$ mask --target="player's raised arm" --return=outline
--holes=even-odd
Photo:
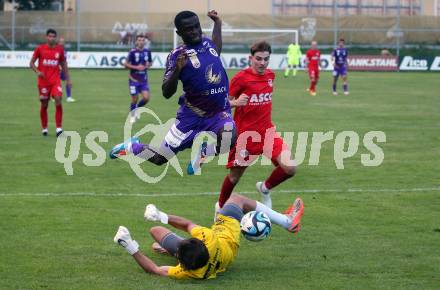
[[[145,220],[154,221],[159,221],[164,224],[169,224],[174,227],[180,230],[186,231],[186,232],[190,233],[193,228],[197,226],[197,225],[190,220],[187,219],[182,217],[173,215],[169,215],[157,209],[155,205],[151,204],[150,204],[145,207],[147,208],[146,209],[144,215]]]
[[[216,50],[219,55],[221,54],[222,46],[222,22],[218,14],[215,10],[210,10],[207,15],[214,21],[214,25],[212,35],[212,40],[213,42],[216,46]]]
[[[174,62],[171,60],[172,56],[171,53],[168,58],[166,70],[162,86],[162,93],[165,98],[170,98],[177,90],[178,83],[180,72],[183,67],[186,63],[187,59],[187,55],[183,49]]]
[[[118,230],[113,240],[116,243],[123,247],[136,261],[144,270],[145,272],[162,276],[168,276],[168,272],[169,266],[159,266],[149,258],[142,253],[139,248],[139,244],[134,240],[133,240],[129,231],[125,226],[119,226]]]

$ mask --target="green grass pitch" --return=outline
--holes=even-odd
[[[227,170],[213,162],[204,167],[202,176],[180,176],[171,167],[165,178],[156,184],[148,184],[138,179],[125,161],[108,159],[99,167],[84,166],[81,154],[91,152],[84,144],[85,136],[92,131],[108,132],[108,142],[100,144],[106,151],[123,140],[123,127],[129,104],[126,70],[72,70],[73,95],[78,101],[72,104],[64,103],[64,130],[76,130],[82,137],[79,159],[73,163],[74,175],[66,175],[63,166],[55,160],[54,108],[52,102],[49,114],[50,136],[43,138],[40,133],[38,100],[35,75],[28,69],[0,69],[0,122],[2,127],[0,158],[0,289],[318,289],[438,289],[440,282],[440,76],[434,73],[349,73],[351,96],[331,96],[331,74],[323,71],[316,98],[309,96],[305,90],[307,81],[304,72],[295,78],[284,79],[279,71],[275,80],[273,119],[280,132],[295,132],[295,143],[298,132],[310,132],[305,162],[299,165],[297,176],[277,188],[272,195],[275,209],[284,210],[298,195],[304,199],[305,212],[301,234],[296,237],[275,226],[269,239],[258,244],[242,240],[237,259],[226,272],[209,281],[177,281],[145,274],[124,250],[114,244],[112,239],[119,225],[127,225],[143,251],[158,263],[175,265],[173,259],[152,253],[150,247],[152,240],[146,230],[154,224],[143,222],[144,204],[154,203],[165,211],[187,217],[204,226],[212,224],[213,206]],[[319,166],[308,165],[312,133],[354,131],[360,135],[359,151],[344,161],[345,170],[337,170],[334,160],[334,140],[323,143]],[[361,153],[368,153],[362,143],[363,136],[370,131],[384,131],[387,142],[378,144],[384,152],[384,162],[378,167],[364,167],[361,162]],[[152,99],[149,105],[164,121],[175,116],[177,97],[166,101],[160,94],[162,71],[150,71]],[[257,199],[254,182],[265,179],[271,171],[271,166],[252,166],[235,189]],[[179,154],[180,164],[184,170],[190,157],[190,150]],[[143,163],[142,168],[151,175],[160,173],[162,169]],[[152,120],[145,118],[135,125],[139,129]]]

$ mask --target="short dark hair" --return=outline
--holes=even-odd
[[[194,12],[190,11],[181,11],[175,16],[174,23],[175,27],[179,30],[180,26],[181,28],[181,23],[183,19],[185,19],[190,18],[195,16],[198,17]]]
[[[177,252],[177,259],[184,269],[189,270],[195,270],[200,268],[204,266],[208,263],[209,259],[209,253],[207,248],[204,243],[200,240],[195,238],[191,238],[189,239],[182,240],[179,244]]]
[[[265,41],[260,41],[255,43],[254,43],[250,49],[251,56],[252,55],[253,55],[257,52],[261,52],[268,51],[270,55],[272,52],[270,44]]]
[[[139,38],[146,38],[145,35],[141,34],[137,34],[139,35],[136,35],[136,40]]]
[[[49,28],[48,30],[47,28],[46,35],[46,36],[50,34],[55,34],[56,37],[57,33],[56,30],[55,30],[51,28]]]
[[[345,42],[344,38],[340,38],[339,41]]]

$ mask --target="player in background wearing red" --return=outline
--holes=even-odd
[[[317,41],[312,41],[311,44],[311,48],[307,51],[305,59],[306,63],[305,67],[308,72],[310,81],[310,85],[309,89],[310,95],[315,96],[316,94],[316,86],[318,82],[319,78],[319,67],[321,52],[318,50],[317,45]]]
[[[62,127],[62,120],[63,110],[61,100],[62,102],[62,89],[60,75],[60,66],[61,66],[66,78],[66,84],[71,85],[68,69],[63,47],[57,44],[57,35],[56,31],[52,29],[47,29],[46,36],[47,43],[37,46],[30,61],[30,66],[34,72],[38,75],[38,80],[37,82],[41,106],[40,109],[40,116],[43,136],[47,136],[48,132],[47,126],[48,122],[47,110],[49,101],[51,97],[55,99],[55,107],[56,135],[58,136],[63,132]],[[38,59],[38,67],[34,64]]]
[[[271,118],[273,85],[275,74],[268,68],[271,51],[271,46],[266,42],[262,41],[254,44],[251,48],[250,67],[239,72],[231,79],[230,90],[230,103],[232,107],[236,107],[234,117],[237,128],[238,137],[236,145],[230,150],[227,168],[231,170],[224,180],[216,209],[223,206],[230,196],[233,190],[248,166],[262,154],[271,160],[275,167],[271,174],[265,181],[257,182],[256,186],[261,195],[263,204],[271,208],[272,204],[269,190],[295,175],[296,168],[291,159],[291,153],[281,137],[277,133]],[[255,138],[247,134],[257,133]]]

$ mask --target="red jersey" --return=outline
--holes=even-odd
[[[319,69],[319,65],[321,53],[319,50],[315,49],[309,49],[307,52],[306,57],[308,61],[308,68],[311,69],[317,70]]]
[[[64,48],[59,45],[55,45],[54,47],[50,47],[46,44],[42,44],[37,47],[32,55],[38,60],[38,70],[44,74],[44,78],[38,76],[38,85],[43,86],[50,85],[50,86],[59,84],[61,82],[60,77],[60,63],[65,62]]]
[[[230,86],[230,95],[237,98],[243,93],[249,96],[248,104],[244,106],[236,107],[235,111],[234,118],[239,134],[246,131],[256,131],[263,135],[266,131],[266,129],[274,126],[271,119],[272,105],[273,82],[275,78],[275,75],[273,71],[266,69],[263,75],[255,74],[250,67],[239,72],[232,78]]]

